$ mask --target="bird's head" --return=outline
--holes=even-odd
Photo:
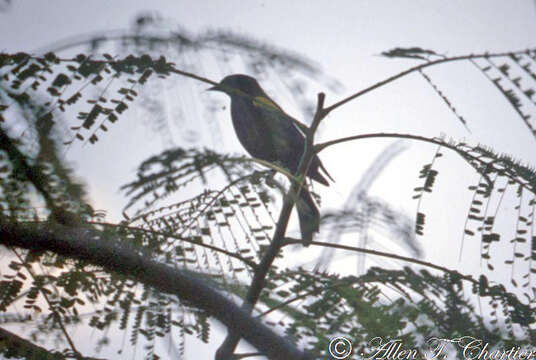
[[[208,89],[212,91],[220,91],[225,93],[231,96],[236,95],[232,90],[237,90],[246,94],[250,96],[263,96],[264,92],[258,83],[256,79],[250,76],[241,74],[233,74],[226,77],[220,81],[220,83]]]

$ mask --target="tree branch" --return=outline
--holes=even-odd
[[[59,326],[65,338],[71,349],[76,355],[80,355],[80,352],[78,351],[65,326],[62,318],[60,314],[49,298],[46,291],[45,291],[41,287],[40,292],[48,306]],[[36,277],[34,272],[31,266],[25,262],[21,255],[15,249],[10,247],[10,251],[11,249],[15,255],[24,266],[34,281],[35,281]]]
[[[314,134],[320,123],[324,119],[327,114],[323,107],[325,95],[319,92],[316,110],[310,130],[306,134],[306,139],[304,148],[304,152],[300,160],[296,173],[293,175],[301,181],[292,181],[289,189],[285,195],[283,204],[271,243],[260,262],[255,272],[242,307],[246,312],[251,313],[260,296],[261,292],[265,285],[265,279],[272,264],[281,249],[286,243],[285,234],[292,209],[297,198],[304,185],[305,180],[305,176],[315,151],[313,144]],[[230,359],[240,339],[239,333],[234,332],[230,332],[216,353],[216,360],[225,360]]]
[[[474,284],[478,284],[478,282],[469,275],[463,275],[454,270],[432,263],[413,258],[390,253],[380,251],[371,249],[349,246],[340,244],[328,243],[324,242],[312,241],[311,245],[334,248],[339,249],[356,252],[364,253],[372,255],[380,256],[403,261],[420,265],[444,272],[445,273],[455,273],[460,274],[462,279],[466,280]],[[296,240],[286,242],[289,244],[296,244],[300,242]]]
[[[247,265],[253,269],[256,267],[256,264],[252,261],[243,257],[236,253],[228,251],[219,247],[210,244],[192,240],[186,237],[165,231],[141,228],[120,224],[107,223],[101,222],[92,221],[87,223],[89,224],[105,226],[111,228],[122,228],[137,232],[143,232],[143,233],[171,238],[191,244],[197,246],[203,247],[223,254],[227,256],[232,257],[242,262]]]
[[[440,59],[422,64],[408,69],[381,81],[341,100],[324,109],[326,113],[326,115],[337,108],[354,99],[369,92],[409,74],[416,71],[419,71],[427,67],[449,62],[464,60],[471,60],[481,58],[503,57],[513,55],[528,54],[535,49],[527,49],[519,51],[489,54],[491,53],[477,54],[473,54]]]
[[[272,359],[312,359],[311,356],[299,350],[285,339],[279,336],[262,323],[251,318],[248,312],[241,309],[222,294],[215,290],[207,280],[190,271],[176,269],[150,260],[134,251],[118,244],[117,240],[111,241],[103,234],[93,229],[69,227],[58,224],[45,223],[41,224],[24,224],[12,223],[0,218],[0,243],[7,246],[15,246],[37,251],[51,251],[60,255],[89,262],[98,266],[102,266],[105,270],[119,273],[151,286],[160,291],[176,295],[179,299],[207,312],[228,327],[231,332],[236,333]]]
[[[408,134],[388,133],[374,133],[372,134],[365,134],[346,137],[318,144],[315,147],[317,153],[330,146],[346,142],[363,139],[378,138],[395,138],[416,140],[442,146],[456,152],[474,168],[491,184],[492,182],[487,174],[480,172],[476,166],[472,164],[468,159],[479,163],[485,166],[491,165],[478,157],[470,154],[454,145],[446,142],[440,139]],[[525,183],[510,174],[506,173],[507,177],[518,184],[522,187],[534,193],[536,190],[531,182]]]
[[[14,357],[20,358],[35,359],[64,360],[68,358],[60,352],[52,352],[25,339],[5,329],[0,328],[0,353],[4,355],[9,355],[9,358]],[[81,357],[80,355],[79,360],[105,360],[89,357]]]
[[[406,262],[413,263],[451,274],[456,274],[462,279],[476,285],[480,283],[469,275],[465,275],[451,269],[428,262],[417,259],[371,249],[324,242],[312,241],[310,245],[332,248],[385,257]],[[263,317],[275,311],[283,308],[297,301],[313,295],[320,294],[328,289],[355,284],[356,281],[353,277],[351,280],[343,279],[338,283],[328,287],[319,289],[315,289],[301,294],[287,300],[257,315],[257,319]],[[291,245],[300,244],[302,240],[290,238],[285,238],[285,245]]]

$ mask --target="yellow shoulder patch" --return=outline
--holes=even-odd
[[[280,111],[280,109],[274,102],[267,98],[263,96],[258,96],[253,98],[253,105],[255,106],[262,107],[266,108],[270,110],[276,110]]]

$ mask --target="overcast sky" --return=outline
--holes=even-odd
[[[417,63],[411,60],[395,60],[377,56],[383,51],[398,47],[422,47],[447,55],[518,50],[536,46],[536,3],[531,0],[500,1],[480,0],[416,0],[280,1],[242,1],[238,0],[204,1],[134,1],[130,0],[54,1],[34,1],[12,0],[12,5],[0,14],[0,52],[35,51],[62,39],[96,31],[126,29],[141,11],[154,11],[194,34],[207,29],[224,29],[272,43],[277,46],[306,56],[322,67],[326,74],[339,80],[345,87],[341,94],[327,93],[327,105]],[[457,140],[466,139],[472,143],[484,143],[502,152],[511,154],[532,165],[536,165],[536,143],[514,112],[492,86],[469,64],[453,64],[429,71],[468,122],[471,133],[463,127],[421,77],[413,75],[370,94],[329,116],[323,129],[321,140],[369,132],[399,132],[430,136],[446,135]],[[125,155],[143,145],[144,126],[140,125],[128,138],[122,140],[122,148],[115,154],[99,150],[77,147],[66,155],[73,161],[85,160],[76,167],[80,176],[86,179],[96,208],[112,209],[112,217],[118,215],[125,201],[117,191],[119,186],[132,179],[137,162],[164,145],[147,144],[147,150],[126,160]],[[471,194],[466,187],[476,179],[473,171],[451,154],[442,167],[446,177],[438,180],[443,189],[433,194],[429,209],[436,209],[440,215],[429,220],[436,232],[423,240],[428,261],[438,261],[451,267],[474,270],[471,265],[457,263],[457,254],[464,218],[445,217],[441,210],[446,207],[467,212]],[[338,182],[329,189],[319,189],[324,198],[323,208],[341,206],[349,191],[372,160],[390,141],[369,142],[332,148],[322,153],[323,162]],[[417,178],[420,167],[431,160],[435,147],[413,144],[410,149],[394,161],[373,186],[371,193],[387,200],[397,208],[414,215],[416,204],[411,198],[412,189],[421,184]],[[243,152],[231,135],[222,140],[226,151]],[[104,171],[96,152],[111,159]],[[454,188],[445,185],[450,181],[459,181],[465,185]],[[221,118],[229,120],[227,110],[222,110]],[[221,125],[229,135],[230,123]],[[283,101],[275,94],[271,94],[276,101]],[[215,76],[209,68],[207,76]],[[289,109],[298,118],[299,112]]]

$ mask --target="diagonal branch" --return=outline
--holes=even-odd
[[[449,62],[465,60],[471,60],[481,58],[505,57],[506,56],[526,54],[530,53],[531,51],[535,51],[535,49],[526,49],[526,50],[511,52],[499,53],[489,54],[491,53],[477,54],[472,54],[447,58],[442,58],[438,60],[428,62],[408,69],[381,81],[341,100],[331,105],[324,109],[326,114],[350,101],[387,84],[414,72],[419,71],[425,68],[436,65]]]
[[[58,352],[52,352],[25,339],[3,328],[0,328],[0,353],[4,355],[9,354],[9,358],[16,357],[16,358],[35,359],[64,360],[72,358]],[[99,359],[91,357],[78,356],[77,360],[106,360],[104,359]]]
[[[245,299],[242,307],[249,315],[258,301],[262,290],[264,289],[266,277],[276,257],[279,253],[281,249],[286,243],[285,235],[292,209],[294,205],[295,201],[304,185],[305,175],[315,152],[313,144],[313,136],[320,123],[328,113],[324,111],[324,105],[325,95],[319,92],[316,111],[310,130],[306,135],[305,148],[295,175],[299,181],[292,181],[290,188],[285,195],[283,204],[272,240],[264,255],[256,269]],[[230,359],[240,339],[240,335],[236,332],[231,331],[217,351],[216,356],[216,360],[225,360]]]
[[[205,311],[220,321],[232,332],[236,333],[272,359],[312,359],[311,355],[306,354],[278,335],[265,325],[251,318],[249,314],[216,290],[208,281],[192,271],[175,269],[150,260],[131,249],[119,245],[117,241],[111,241],[102,233],[92,229],[63,226],[59,224],[21,224],[8,222],[0,217],[0,244],[7,246],[15,246],[37,251],[51,251],[63,256],[89,262],[110,271],[119,273],[153,287],[163,292],[176,295],[180,300]]]
[[[44,348],[34,344],[31,342],[7,330],[0,328],[0,343],[2,344],[0,347],[0,353],[8,352],[15,357],[28,358],[39,358],[55,360],[64,360],[67,358],[63,355],[58,353],[53,353]]]

